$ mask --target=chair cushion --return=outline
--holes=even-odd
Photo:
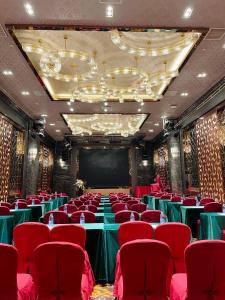
[[[178,274],[174,274],[171,281],[170,295],[170,299],[173,300],[184,300],[186,299],[187,283],[187,277],[185,273],[180,273]],[[196,300],[198,300],[197,298]]]
[[[17,274],[17,278],[18,294],[18,300],[32,300],[36,299],[35,296],[35,288],[34,283],[31,276],[28,274],[24,274],[20,273],[22,274]]]

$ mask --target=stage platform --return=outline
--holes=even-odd
[[[101,193],[103,197],[104,196],[108,196],[110,192],[117,193],[125,193],[130,194],[130,189],[128,188],[95,188],[97,189],[93,188],[89,188],[85,190],[85,192],[94,193]]]

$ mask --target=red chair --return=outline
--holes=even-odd
[[[50,232],[50,240],[52,241],[67,242],[79,245],[84,250],[85,254],[85,274],[87,278],[89,284],[88,285],[90,289],[90,294],[93,290],[93,289],[95,281],[92,270],[87,252],[85,250],[86,233],[85,229],[81,226],[73,224],[67,224],[63,225],[60,225],[52,228]]]
[[[225,242],[225,230],[222,230],[222,240],[224,240]]]
[[[28,208],[26,203],[24,202],[17,202],[18,204],[18,208],[20,209],[24,209]],[[13,204],[12,202],[11,209],[15,209],[16,203],[15,201]]]
[[[162,197],[164,193],[155,193],[154,197],[159,198],[161,198]]]
[[[167,194],[163,194],[165,195],[162,195],[160,199],[163,200],[163,199],[168,200],[171,198],[171,195]]]
[[[137,203],[139,204],[134,204],[131,206],[131,210],[135,211],[139,213],[141,213],[147,209],[147,205],[143,203]]]
[[[10,209],[8,207],[4,206],[0,206],[0,216],[7,216],[11,214],[10,211]]]
[[[171,198],[171,202],[180,202],[181,200],[181,196],[172,196]]]
[[[92,205],[98,207],[99,206],[99,202],[95,200],[86,200],[84,203],[84,205]]]
[[[36,247],[43,243],[49,242],[49,227],[41,223],[27,222],[28,223],[23,223],[16,226],[13,232],[13,236],[14,244],[18,251],[18,273],[28,273],[34,276],[34,269],[33,252]]]
[[[118,283],[118,291],[116,295],[118,300],[139,300],[143,299],[168,300],[167,294],[166,283],[168,269],[170,258],[170,252],[169,248],[165,243],[153,240],[144,239],[142,240],[137,240],[126,243],[120,248],[120,255],[121,277]]]
[[[210,202],[212,203],[208,203],[204,205],[204,212],[222,212],[223,210],[222,204],[217,202]]]
[[[170,296],[170,300],[181,300],[185,299],[192,300],[206,300],[210,299],[219,300],[225,299],[225,280],[224,282],[225,274],[225,241],[201,241],[190,244],[186,249],[185,253],[186,273],[178,274],[173,275],[171,283]]]
[[[82,213],[84,214],[85,218],[85,223],[94,223],[96,222],[96,218],[94,213],[90,211],[84,210],[85,211],[80,211],[80,210],[76,212],[74,212],[71,216],[71,223],[80,223],[80,217]]]
[[[18,256],[16,248],[10,245],[0,244],[0,259],[1,263],[0,282],[0,300],[36,300],[35,293],[35,289],[33,281],[31,276],[27,274],[17,274],[17,264]]]
[[[15,202],[22,202],[27,203],[26,199],[16,199]]]
[[[62,211],[50,211],[46,213],[45,212],[44,219],[44,224],[48,224],[49,222],[49,218],[52,213],[54,220],[54,224],[64,224],[69,223],[69,218],[67,214],[68,213],[66,213]]]
[[[127,202],[128,207],[130,210],[130,208],[133,204],[137,204],[141,202],[137,200],[130,200],[128,201]]]
[[[123,198],[124,203],[125,202],[129,202],[128,201],[132,200],[132,198],[127,196]]]
[[[131,210],[124,210],[117,212],[115,215],[115,223],[123,223],[129,221],[130,221],[130,217],[132,212]],[[139,214],[137,212],[133,211],[134,217],[136,221],[139,220]]]
[[[90,298],[90,294],[87,279],[83,272],[85,256],[83,249],[78,245],[65,242],[51,242],[40,245],[34,250],[35,271],[36,269],[35,275],[37,286],[38,299],[61,299],[68,300],[72,299],[87,300]]]
[[[141,220],[149,223],[158,223],[160,222],[160,218],[161,212],[160,210],[148,210],[144,211],[141,215]]]
[[[27,201],[27,205],[32,205],[34,202],[35,205],[40,204],[41,204],[41,201],[38,199],[32,199],[34,200],[30,199],[28,200]]]
[[[183,206],[196,206],[196,202],[195,198],[185,198],[183,201]]]
[[[79,209],[74,205],[72,204],[65,204],[61,206],[57,209],[60,211],[64,211],[69,214],[71,214]],[[66,206],[66,211],[64,210],[65,208]]]
[[[0,202],[0,206],[9,207],[7,208],[11,209],[11,204],[7,202]]]
[[[70,199],[69,204],[73,204],[77,206],[78,207],[79,207],[84,204],[83,203],[81,200],[73,200],[73,203],[72,200],[71,201]]]
[[[84,211],[82,210],[87,210],[93,213],[96,213],[97,211],[97,207],[93,205],[83,205],[79,207],[79,210]]]
[[[113,205],[117,203],[125,203],[120,200],[113,200],[111,203],[111,205]]]
[[[120,211],[124,210],[129,207],[128,206],[126,203],[115,203],[117,204],[113,204],[111,209],[112,211],[112,213],[116,213]]]
[[[200,201],[200,206],[204,206],[209,203],[213,202],[215,201],[211,198],[202,198]]]

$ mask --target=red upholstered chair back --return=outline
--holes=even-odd
[[[93,205],[83,205],[79,207],[79,210],[83,210],[81,211],[86,210],[87,210],[91,212],[96,213],[97,211],[97,207]]]
[[[26,203],[24,202],[17,202],[18,204],[18,208],[23,209],[24,209],[28,208]],[[15,201],[13,204],[12,202],[11,209],[15,209],[16,203]]]
[[[132,200],[132,198],[128,196],[124,197],[123,196],[123,201],[127,202],[128,201]]]
[[[134,300],[145,299],[154,299],[167,300],[166,280],[170,257],[170,251],[168,246],[164,243],[153,240],[136,240],[124,244],[120,250],[120,263],[123,282],[123,299],[130,299]]]
[[[167,194],[165,194],[161,196],[162,201],[164,199],[170,199],[171,197],[171,195]]]
[[[131,210],[135,211],[139,213],[141,213],[147,209],[147,205],[143,203],[137,203],[139,204],[134,204],[131,206]]]
[[[52,242],[44,244],[37,247],[34,252],[34,257],[35,265],[37,285],[38,299],[63,299],[67,300],[72,299],[82,299],[81,286],[82,274],[84,266],[84,261],[85,255],[83,249],[79,245],[75,245],[71,243],[63,242]]]
[[[71,216],[71,222],[74,223],[80,223],[80,217],[82,213],[84,214],[85,218],[85,223],[95,223],[96,219],[95,214],[93,212],[85,210],[81,211],[74,212]]]
[[[67,213],[66,213],[62,211],[51,211],[47,212],[44,216],[44,224],[48,224],[49,220],[50,213],[51,214],[53,214],[54,220],[54,224],[64,224],[69,223],[69,219]]]
[[[6,216],[11,214],[10,211],[10,209],[8,207],[4,206],[0,206],[0,216]]]
[[[113,205],[117,203],[125,203],[120,200],[113,200],[111,203],[111,205]]]
[[[113,204],[112,207],[112,213],[116,213],[120,211],[125,210],[125,209],[127,205],[126,203],[115,203],[117,204]]]
[[[150,191],[149,196],[156,196],[154,195],[158,192],[151,192]]]
[[[193,198],[185,198],[183,201],[183,205],[186,206],[196,206],[196,200]]]
[[[154,197],[158,198],[162,198],[160,197],[164,194],[162,193],[155,193]]]
[[[115,223],[123,223],[129,221],[130,221],[130,216],[132,212],[131,210],[123,210],[121,211],[120,211],[116,213],[115,214]],[[139,215],[138,213],[133,211],[134,217],[136,221],[139,220]]]
[[[212,203],[205,204],[204,209],[205,212],[222,212],[223,208],[221,203],[215,202],[210,202]]]
[[[119,245],[120,247],[127,242],[129,242],[138,239],[150,239],[153,237],[153,233],[154,231],[151,225],[141,221],[136,221],[134,222],[126,222],[120,225],[119,229],[118,230],[118,235]]]
[[[0,299],[2,299],[7,300],[7,299],[11,300],[17,299],[17,252],[16,248],[10,245],[4,244],[0,244],[0,270],[1,268],[0,277]]]
[[[172,223],[167,223],[159,225],[156,229],[155,232],[155,237],[156,239],[166,243],[170,248],[171,249],[173,265],[173,273],[181,273],[185,272],[184,254],[185,248],[189,245],[191,238],[191,232],[190,228],[186,225],[181,223],[174,223],[170,222]]]
[[[28,223],[23,223],[16,226],[13,232],[13,236],[14,244],[18,251],[18,273],[30,273],[34,277],[34,271],[33,252],[35,248],[41,244],[49,241],[49,228],[45,225],[41,223],[27,222]]]
[[[128,208],[130,208],[133,204],[137,204],[141,201],[137,200],[131,200],[127,201]]]
[[[7,202],[0,202],[0,206],[9,207],[7,208],[11,209],[11,204]]]
[[[142,212],[141,216],[141,220],[149,223],[151,222],[154,223],[159,223],[160,221],[160,217],[161,211],[159,210],[147,210],[143,212]]]
[[[34,202],[34,204],[41,204],[41,201],[38,199],[33,199],[35,200],[30,199],[28,200],[27,201],[27,205],[32,205],[32,202]]]
[[[187,276],[187,299],[193,300],[202,299],[210,299],[219,300],[225,299],[225,257],[225,241],[213,240],[215,241],[203,241],[195,242],[189,245],[186,249],[185,253],[185,257]]]
[[[84,228],[81,226],[73,224],[67,224],[63,225],[54,226],[50,232],[50,240],[53,241],[69,242],[72,243],[77,244],[83,248],[84,250],[85,246],[86,236],[86,232]]]
[[[181,196],[172,196],[171,198],[171,202],[180,202],[181,200]]]
[[[22,202],[27,203],[26,199],[16,199],[17,202]]]
[[[209,203],[210,203],[215,201],[211,198],[202,198],[200,201],[200,205],[203,206]]]
[[[86,200],[84,203],[84,205],[92,205],[97,207],[98,205],[99,207],[99,202],[95,200]]]
[[[69,204],[65,204],[63,205],[58,208],[60,211],[64,211],[64,207],[66,206],[67,213],[71,214],[79,209],[75,206],[77,205]]]
[[[73,204],[77,206],[78,207],[79,207],[84,204],[83,203],[81,200],[73,200],[73,203],[72,200],[71,201],[70,199],[69,204]]]

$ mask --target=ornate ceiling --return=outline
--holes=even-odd
[[[34,70],[47,90],[52,100],[66,100],[92,103],[108,101],[116,101],[121,103],[131,101],[141,102],[146,101],[156,101],[160,99],[173,78],[180,76],[178,71],[202,34],[194,31],[184,32],[179,32],[175,30],[160,30],[152,29],[146,30],[120,31],[116,30],[106,31],[87,30],[83,31],[67,30],[53,30],[15,29],[14,34],[22,50],[29,60]]]

